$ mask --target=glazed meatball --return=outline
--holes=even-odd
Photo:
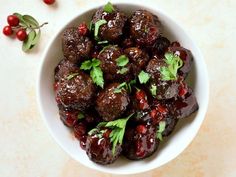
[[[71,73],[75,73],[79,71],[79,67],[75,64],[66,59],[61,60],[60,62],[55,69],[55,76],[54,74],[55,82],[61,81],[59,80],[63,79]]]
[[[190,51],[182,47],[169,47],[169,51],[174,53],[174,54],[179,56],[182,60],[183,62],[183,66],[178,70],[178,74],[185,77],[186,78],[191,69],[192,64],[193,60],[193,59],[192,55]]]
[[[178,122],[178,119],[174,117],[169,115],[169,116],[166,117],[162,120],[165,121],[165,129],[162,133],[162,136],[165,137],[169,136],[174,130]]]
[[[90,76],[80,71],[78,73],[74,73],[74,77],[73,77],[69,79],[68,78],[59,83],[58,89],[56,91],[56,95],[58,102],[63,105],[63,106],[68,108],[80,110],[82,111],[92,105],[94,96],[95,96],[95,85],[94,85]]]
[[[145,10],[136,10],[132,15],[130,21],[130,33],[133,39],[140,45],[150,46],[154,44],[157,38],[160,34],[160,23],[157,17],[151,13]]]
[[[145,51],[140,49],[136,47],[130,47],[132,48],[128,48],[124,50],[125,55],[128,57],[131,63],[132,74],[133,72],[134,76],[137,76],[139,74],[142,69],[144,69],[146,65],[149,60],[149,56],[148,55]]]
[[[67,59],[74,63],[79,63],[83,61],[87,58],[88,58],[91,51],[93,47],[93,44],[89,37],[80,35],[77,28],[75,27],[70,27],[72,28],[68,28],[63,32],[62,39],[62,48],[64,55],[66,58]]]
[[[120,38],[123,33],[124,27],[127,20],[127,16],[116,7],[114,5],[114,11],[110,13],[104,11],[103,7],[97,10],[93,16],[92,21],[93,26],[97,22],[101,20],[106,20],[107,23],[100,26],[99,28],[99,32],[98,36],[100,39],[101,40],[106,40],[114,43],[116,41]]]
[[[125,111],[130,101],[129,96],[126,90],[122,89],[121,92],[117,93],[115,91],[118,87],[121,84],[117,83],[113,83],[109,85],[106,88],[100,92],[99,93],[96,102],[96,109],[101,117],[102,117],[104,121],[111,121],[115,119],[120,117]]]
[[[101,62],[101,64],[100,66],[104,74],[105,80],[109,81],[116,80],[122,81],[127,79],[128,81],[129,77],[129,67],[128,65],[126,66],[128,70],[125,74],[120,74],[119,72],[121,68],[117,64],[117,58],[119,58],[122,54],[123,56],[123,51],[117,46],[112,45],[106,47],[99,53],[98,58]]]
[[[93,162],[104,165],[113,163],[119,156],[122,150],[121,145],[118,144],[116,147],[114,155],[112,152],[112,143],[110,142],[109,133],[107,137],[106,133],[107,134],[106,132],[100,136],[99,137],[98,132],[94,132],[93,134],[88,136],[87,138],[86,145],[86,152],[88,156]]]
[[[140,124],[138,125],[133,127],[129,127],[127,128],[124,136],[123,149],[123,153],[126,158],[133,160],[137,160],[146,158],[150,156],[156,151],[159,144],[159,140],[156,137],[156,130],[155,126],[147,124]]]
[[[151,60],[150,60],[146,68],[147,74],[148,72],[151,76],[151,81],[149,85],[149,89],[150,89],[154,86],[158,87],[157,88],[156,98],[161,99],[169,99],[175,97],[178,93],[178,82],[174,80],[164,81],[161,77],[161,73],[160,71],[161,67],[167,66],[166,62],[162,59],[159,59],[155,58]]]

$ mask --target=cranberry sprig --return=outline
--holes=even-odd
[[[25,53],[26,52],[31,49],[38,43],[41,33],[40,28],[49,23],[47,23],[47,22],[40,25],[37,20],[33,17],[29,15],[22,15],[18,13],[14,13],[13,15],[9,15],[7,18],[7,20],[9,25],[4,27],[3,30],[3,34],[7,36],[11,36],[15,31],[16,36],[18,40],[23,41],[22,49]]]

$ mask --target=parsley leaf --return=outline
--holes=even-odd
[[[99,41],[98,44],[105,44],[109,42],[106,40],[102,41]]]
[[[119,143],[121,146],[123,139],[123,137],[125,132],[126,124],[129,119],[130,118],[134,115],[132,114],[127,117],[128,118],[123,118],[108,122],[107,123],[105,126],[106,127],[112,129],[112,131],[109,136],[110,138],[110,140],[113,144],[112,148],[112,152],[114,155],[116,148],[117,144]]]
[[[128,89],[128,86],[126,82],[121,83],[116,89],[115,87],[114,93],[121,93],[123,89],[124,90]]]
[[[79,113],[77,117],[78,119],[82,119],[85,118],[84,114],[83,113]]]
[[[78,73],[71,73],[73,74],[69,74],[66,78],[68,80],[72,79],[73,78],[78,75],[80,74]]]
[[[165,121],[160,121],[159,124],[159,128],[156,135],[158,136],[156,137],[162,141],[163,140],[162,133],[163,133],[165,129],[166,123]]]
[[[124,56],[126,55],[123,55],[119,56],[116,60],[117,66],[123,67],[123,66],[127,65],[129,61],[128,57]]]
[[[129,69],[125,67],[121,68],[121,69],[117,71],[117,74],[123,74],[127,73]]]
[[[100,67],[93,67],[91,71],[90,70],[90,75],[92,78],[92,79],[96,85],[100,86],[102,89],[104,85],[103,73]]]
[[[114,10],[115,12],[115,10],[112,4],[110,3],[112,2],[109,2],[104,6],[103,10],[108,13],[112,13]]]
[[[85,70],[90,70],[90,75],[94,83],[102,88],[103,88],[104,84],[103,73],[100,67],[99,66],[101,62],[100,61],[100,60],[93,58],[92,60],[88,60],[83,62],[81,65],[80,69]]]
[[[147,83],[150,78],[150,75],[147,73],[143,71],[141,71],[138,76],[140,83],[143,84]]]
[[[152,83],[150,90],[150,91],[152,95],[152,96],[156,96],[157,92],[157,86],[153,84]]]
[[[91,69],[93,65],[91,61],[89,60],[85,61],[84,61],[81,65],[80,69],[85,70],[90,70]]]
[[[96,40],[98,40],[98,35],[100,26],[105,24],[108,22],[104,19],[100,20],[95,23],[95,27],[94,34]]]
[[[161,67],[160,69],[161,75],[161,79],[165,81],[172,80],[177,80],[177,75],[178,69],[182,67],[183,66],[183,62],[181,58],[178,56],[173,54],[173,53],[168,52],[166,53],[165,54],[165,62],[169,65],[166,67]]]

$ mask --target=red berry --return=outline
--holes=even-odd
[[[152,117],[154,119],[155,118],[157,114],[157,111],[158,110],[154,109],[150,112],[151,119]]]
[[[140,90],[136,92],[136,99],[140,100],[145,99],[146,95],[144,91]]]
[[[23,29],[21,29],[17,31],[16,36],[18,39],[18,40],[23,41],[27,38],[27,34],[25,30]]]
[[[85,23],[81,23],[78,28],[79,34],[82,36],[84,36],[89,33],[87,32],[89,31],[87,25]]]
[[[143,125],[138,125],[136,128],[137,132],[141,134],[145,134],[147,132],[147,128]]]
[[[187,88],[186,84],[182,83],[179,87],[179,92],[178,93],[180,97],[182,97],[186,95],[188,91]]]
[[[7,36],[11,36],[9,35],[13,34],[13,30],[12,30],[11,26],[5,26],[3,29],[3,34]]]
[[[167,114],[168,111],[166,107],[159,104],[157,106],[158,113],[159,112],[162,114]]]
[[[55,4],[55,0],[43,0],[44,2],[45,3],[49,5],[53,4],[54,2]]]
[[[19,18],[15,15],[9,15],[7,18],[8,24],[11,26],[18,26],[19,24]]]

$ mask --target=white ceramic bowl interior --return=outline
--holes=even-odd
[[[79,24],[79,23],[84,21],[89,22],[93,13],[97,7],[95,7],[80,13],[63,27],[52,39],[47,48],[43,56],[37,83],[37,96],[40,112],[51,134],[59,145],[73,158],[86,166],[101,171],[116,174],[130,174],[144,172],[158,167],[170,161],[180,154],[190,143],[196,135],[203,121],[207,109],[209,90],[207,72],[203,57],[200,51],[193,41],[180,26],[163,12],[155,7],[155,8],[148,7],[144,5],[136,5],[133,3],[118,3],[117,6],[124,11],[129,14],[135,10],[140,9],[145,9],[150,11],[158,16],[164,28],[164,35],[173,41],[178,41],[186,48],[190,49],[194,57],[194,62],[192,70],[188,79],[193,88],[199,104],[199,110],[189,118],[180,121],[172,135],[162,143],[157,152],[149,158],[138,161],[133,161],[127,160],[123,157],[119,158],[114,164],[106,166],[99,165],[94,163],[88,159],[86,152],[81,149],[78,141],[73,136],[72,132],[60,121],[58,111],[57,105],[54,98],[53,84],[54,80],[54,69],[63,57],[61,46],[61,32],[67,27]]]

